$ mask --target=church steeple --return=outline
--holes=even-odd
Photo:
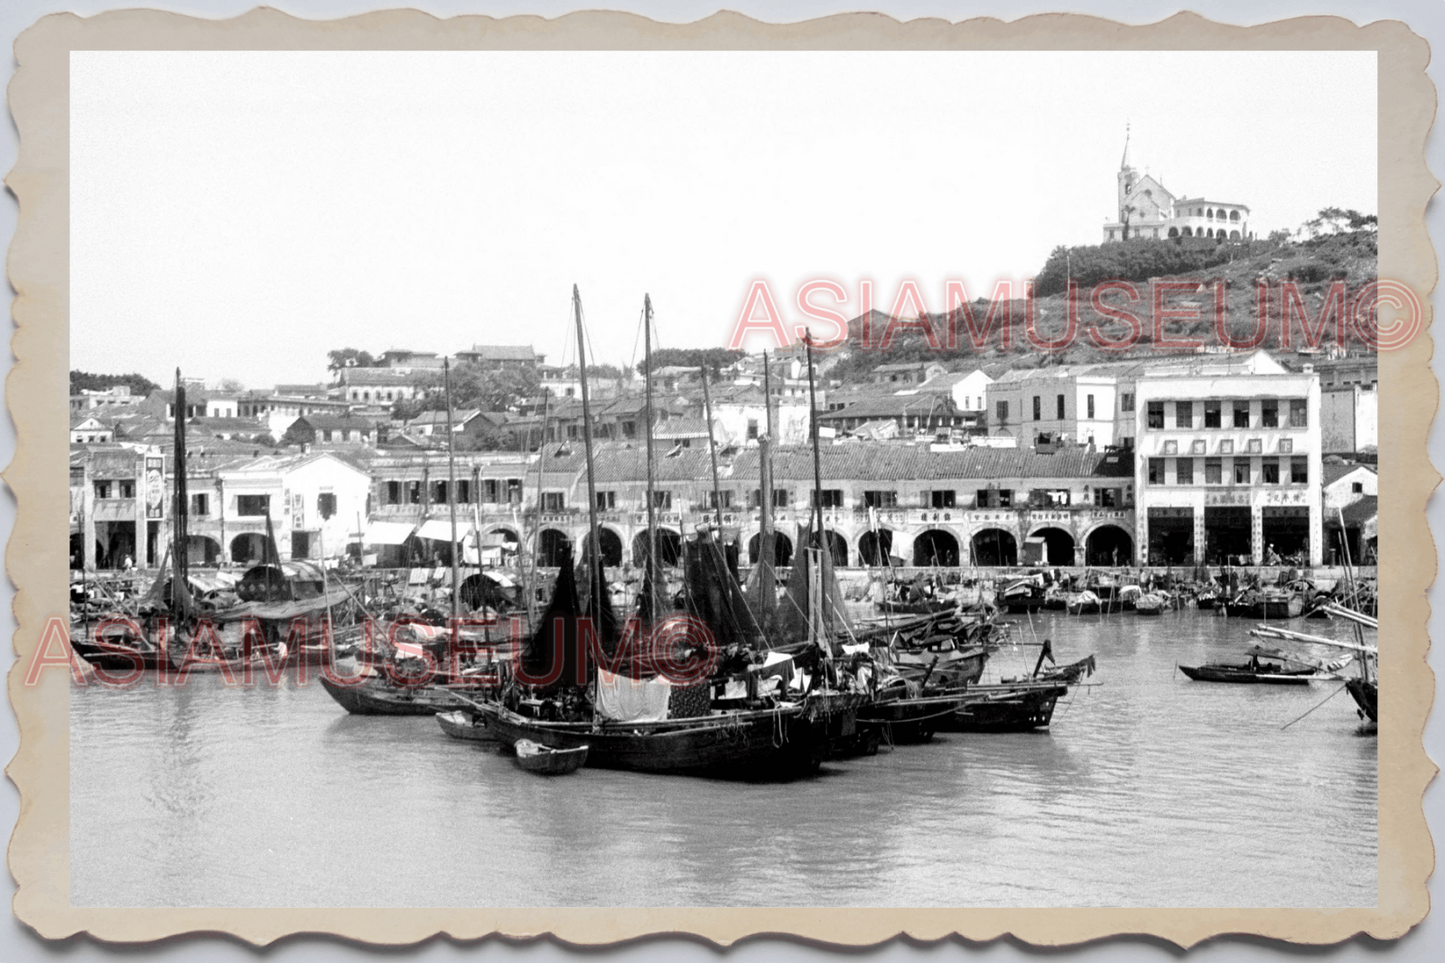
[[[1120,169],[1117,175],[1117,196],[1118,216],[1120,221],[1126,223],[1131,219],[1129,208],[1129,196],[1133,189],[1137,179],[1135,170],[1128,164],[1128,151],[1130,136],[1129,124],[1126,120],[1126,139]]]
[[[1126,120],[1126,139],[1124,147],[1120,170],[1124,171],[1129,169],[1128,158],[1128,151],[1130,135],[1130,124]]]

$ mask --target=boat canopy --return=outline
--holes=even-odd
[[[362,541],[366,544],[377,545],[400,545],[411,535],[416,527],[411,523],[405,522],[370,521],[365,532],[362,537]]]
[[[452,521],[447,518],[437,518],[426,521],[417,532],[418,537],[428,539],[448,542],[452,541]],[[461,541],[470,536],[472,529],[472,522],[458,519],[456,523],[456,540]]]

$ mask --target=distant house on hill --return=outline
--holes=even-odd
[[[870,380],[876,384],[888,384],[905,385],[920,384],[930,379],[948,374],[946,366],[937,362],[918,362],[887,364],[876,366],[870,374]]]
[[[114,432],[112,428],[104,424],[98,419],[90,415],[72,416],[70,430],[70,444],[110,444],[114,439]]]
[[[1117,181],[1118,219],[1104,223],[1102,242],[1146,239],[1203,238],[1217,240],[1248,240],[1251,236],[1248,229],[1249,207],[1239,202],[1211,200],[1206,197],[1178,197],[1163,186],[1162,180],[1146,173],[1142,177],[1128,162],[1128,133]]]
[[[459,362],[467,362],[498,370],[515,369],[535,370],[544,363],[545,355],[536,353],[531,345],[473,345],[470,349],[458,351],[455,356]]]

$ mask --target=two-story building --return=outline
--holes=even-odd
[[[1311,565],[1321,564],[1322,550],[1320,387],[1314,372],[1289,372],[1262,350],[1246,355],[1199,355],[1141,368],[1133,382],[1136,462],[1136,542],[1140,564],[1261,564],[1268,558],[1299,558]]]
[[[1089,364],[1023,368],[1006,371],[985,388],[989,434],[1013,436],[1021,447],[1064,442],[1101,447],[1125,444],[1132,431],[1119,431],[1121,413],[1127,423],[1132,417],[1134,399],[1128,388],[1120,389],[1120,383],[1131,381],[1142,364],[1138,360]]]

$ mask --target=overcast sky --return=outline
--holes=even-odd
[[[975,297],[1000,279],[1032,277],[1056,244],[1094,244],[1112,215],[1126,122],[1132,125],[1131,161],[1176,193],[1250,205],[1255,232],[1296,227],[1324,205],[1376,212],[1376,81],[1374,52],[863,52],[81,52],[71,54],[71,366],[89,371],[142,373],[164,383],[174,368],[212,381],[231,376],[252,387],[322,380],[329,348],[457,350],[475,343],[532,344],[552,362],[572,361],[570,287],[578,283],[597,361],[634,362],[643,292],[651,292],[661,344],[680,347],[725,345],[754,279],[767,279],[788,322],[804,321],[792,302],[803,281],[824,276],[844,284],[856,315],[858,280],[873,279],[875,307],[889,309],[901,279],[915,278],[938,311],[946,279],[963,279]]]

